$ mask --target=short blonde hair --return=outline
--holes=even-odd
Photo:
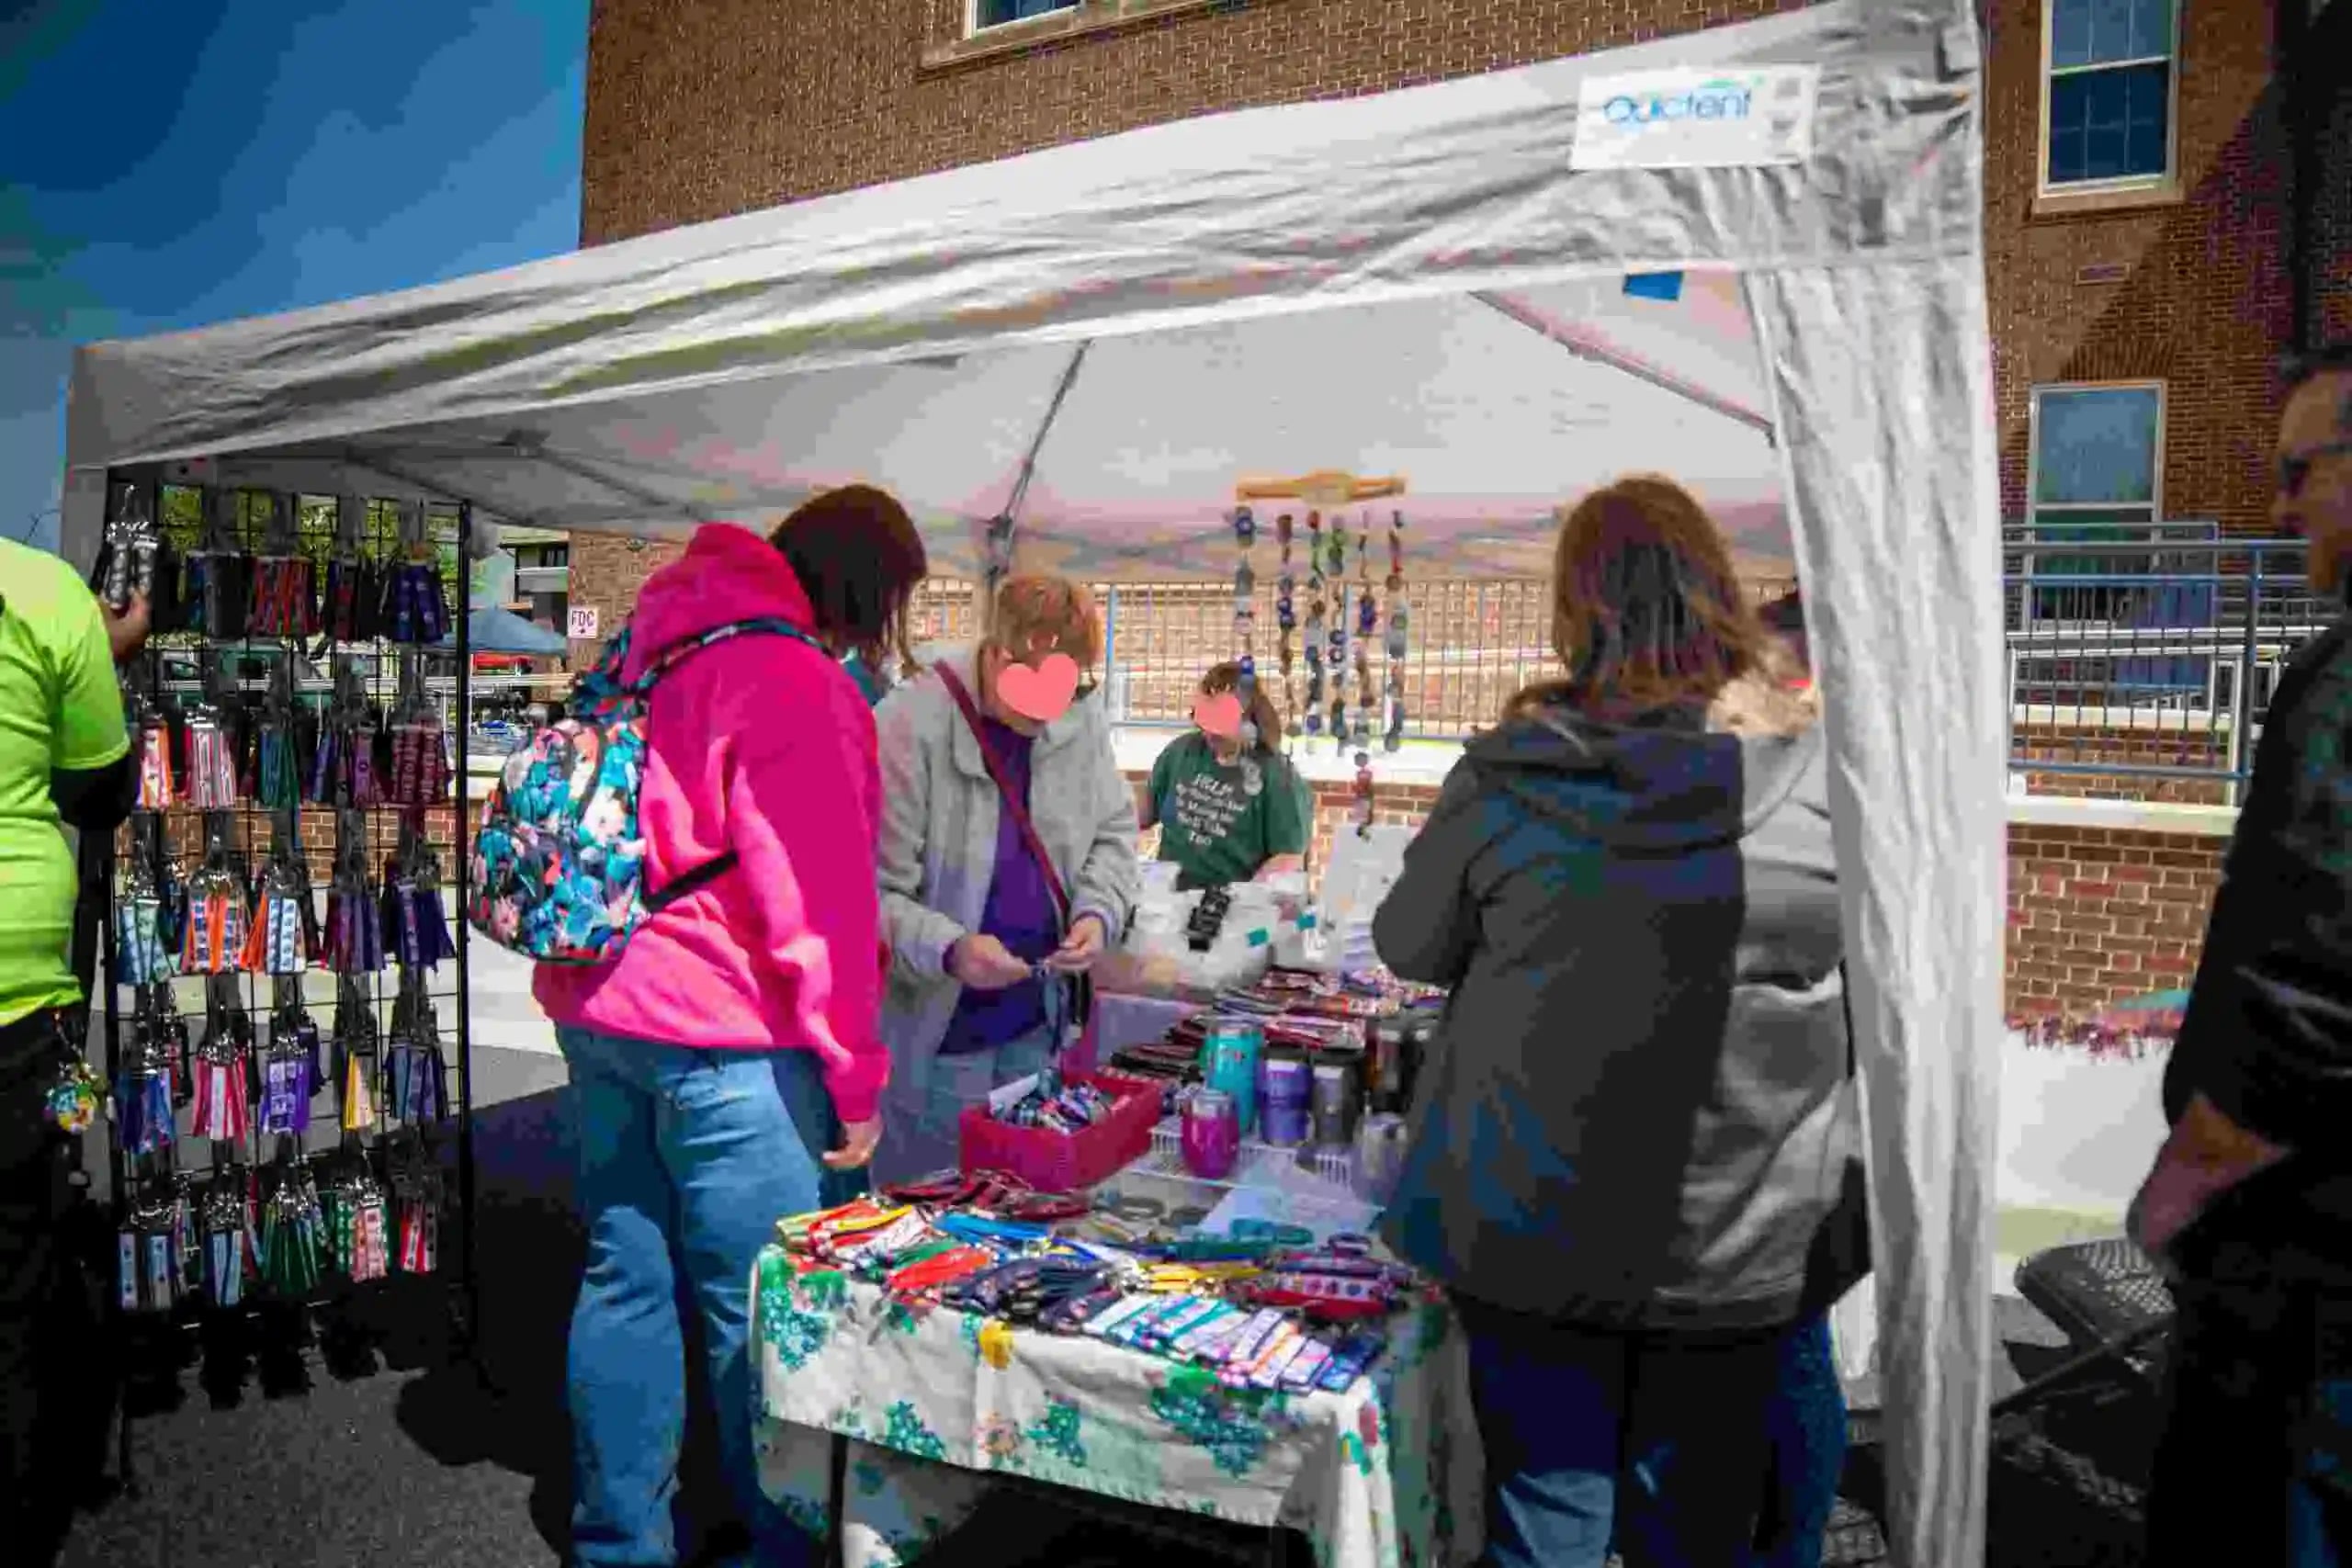
[[[1053,651],[1066,654],[1083,670],[1091,669],[1102,656],[1102,623],[1093,596],[1085,585],[1054,575],[1021,575],[1009,578],[998,589],[989,620],[988,638],[1016,661],[1028,662]]]

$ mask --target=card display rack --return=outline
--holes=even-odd
[[[356,1333],[366,1298],[447,1313],[453,1352],[468,1354],[474,1318],[472,1061],[467,1005],[468,935],[459,902],[465,868],[469,509],[421,502],[176,487],[116,475],[94,587],[119,605],[133,589],[149,596],[154,634],[122,671],[139,796],[111,848],[99,993],[116,1248],[112,1298],[127,1368],[185,1365],[172,1346],[234,1338],[258,1349]],[[125,1400],[121,1459],[130,1478],[130,1401]]]

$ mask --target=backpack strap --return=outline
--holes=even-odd
[[[814,635],[791,622],[778,617],[763,617],[724,624],[667,645],[650,660],[644,672],[626,689],[640,698],[650,693],[657,682],[691,656],[718,643],[744,635],[770,635],[786,637],[816,650],[831,660],[834,657]]]
[[[641,700],[648,697],[659,681],[693,655],[717,644],[743,635],[772,635],[788,637],[815,649],[831,660],[832,655],[819,639],[800,626],[781,618],[768,617],[725,624],[666,646],[652,659],[645,671],[624,690]],[[668,882],[659,892],[640,892],[639,902],[649,915],[656,914],[716,880],[738,863],[738,853],[730,848]]]

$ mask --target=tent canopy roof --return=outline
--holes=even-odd
[[[1440,576],[1540,573],[1554,508],[1618,472],[1671,468],[1762,558],[1788,557],[1762,370],[1734,268],[1937,244],[1960,216],[1964,182],[1937,140],[1961,99],[1896,123],[1933,177],[1893,179],[1897,159],[1850,166],[1883,187],[1848,194],[1809,178],[1805,167],[1573,170],[1584,81],[1665,66],[1819,65],[1815,144],[1835,143],[1876,118],[1887,38],[1917,49],[1941,7],[1838,6],[1643,47],[1373,96],[1214,115],[678,230],[445,285],[80,351],[69,414],[69,461],[77,476],[159,466],[187,479],[327,493],[431,494],[525,526],[674,536],[710,519],[764,525],[817,490],[858,478],[899,492],[926,527],[940,570],[975,573],[980,525],[1016,500],[1026,562],[1106,579],[1218,573],[1196,542],[1246,478],[1329,469],[1403,477],[1418,571]],[[1679,300],[1627,298],[1619,278],[1637,270],[1688,273]]]

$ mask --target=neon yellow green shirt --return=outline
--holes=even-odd
[[[81,994],[70,963],[71,931],[77,888],[76,871],[51,792],[51,772],[99,769],[119,761],[128,750],[125,719],[106,627],[96,598],[62,558],[0,539],[0,1025],[40,1010],[71,1005]]]

